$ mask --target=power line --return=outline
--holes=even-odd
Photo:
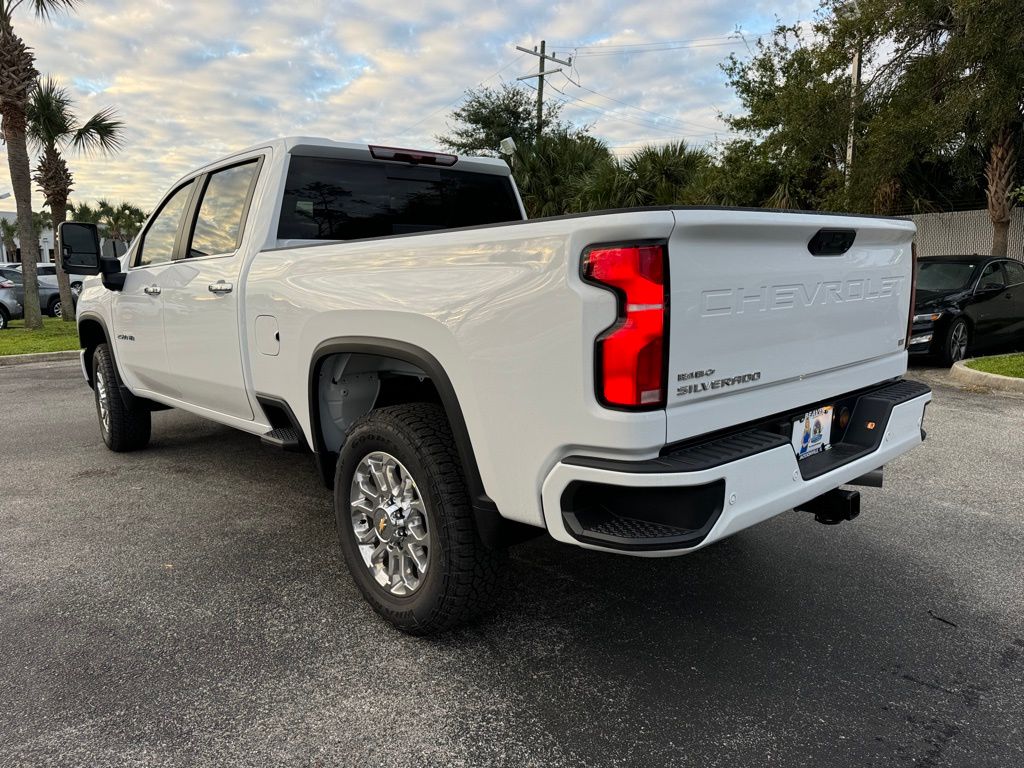
[[[639,54],[671,51],[675,50],[694,49],[718,47],[730,46],[738,43],[745,42],[745,38],[732,38],[734,39],[718,42],[710,42],[702,44],[680,45],[672,45],[654,48],[632,49],[601,51],[591,53],[581,52],[577,54],[578,58],[589,58]]]
[[[675,118],[640,107],[632,105],[618,99],[596,91],[579,83],[572,83],[576,86],[593,94],[624,106],[628,108],[633,109],[650,114],[668,121],[677,123],[684,128],[688,125],[699,128],[715,131],[717,128]]]
[[[553,84],[550,86],[563,95],[567,99],[587,106],[591,108],[579,107],[585,111],[595,111],[608,117],[652,130],[659,131],[670,134],[675,134],[679,132],[679,126],[674,127],[664,126],[653,121],[630,115],[615,114],[602,106],[567,93]]]
[[[561,47],[577,50],[603,49],[606,48],[641,48],[654,46],[673,45],[678,45],[705,42],[737,37],[739,31],[735,31],[727,35],[721,35],[669,41],[658,41],[646,43],[623,44],[607,43],[592,44],[562,43]]]
[[[466,94],[464,90],[456,99],[436,109],[414,123],[399,131],[387,135],[381,138],[387,138],[404,135],[410,130],[418,126],[435,115],[444,110],[450,108],[464,99]],[[503,72],[521,60],[525,54],[520,54],[490,75],[471,87],[479,87]]]

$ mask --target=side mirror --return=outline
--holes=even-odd
[[[96,275],[101,273],[101,261],[100,242],[97,225],[91,223],[69,222],[64,222],[59,225],[58,236],[61,247],[62,267],[67,274],[90,275]]]

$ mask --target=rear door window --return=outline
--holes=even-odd
[[[246,210],[256,178],[258,159],[250,161],[214,172],[209,176],[198,211],[187,252],[187,258],[230,253],[236,250],[240,243]]]
[[[1024,264],[1010,261],[1005,263],[1005,267],[1007,275],[1007,280],[1010,285],[1016,285],[1024,283]]]
[[[278,231],[278,239],[347,240],[405,234],[521,220],[522,215],[509,178],[505,176],[463,171],[447,168],[303,156],[291,156]]]

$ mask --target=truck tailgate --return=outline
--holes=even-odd
[[[913,225],[910,221],[812,214],[694,209],[675,211],[676,223],[669,242],[669,328],[667,422],[668,443],[813,403],[905,373],[906,357],[904,347],[911,290]],[[820,230],[843,230],[856,234],[852,246],[839,255],[813,255],[808,244]]]

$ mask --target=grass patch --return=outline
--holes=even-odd
[[[979,358],[966,363],[967,367],[979,371],[1011,377],[1024,378],[1024,353],[1013,354]]]
[[[76,323],[67,323],[58,318],[43,317],[44,327],[37,331],[29,331],[25,329],[23,320],[11,321],[8,328],[0,331],[0,356],[71,350],[80,349]]]

